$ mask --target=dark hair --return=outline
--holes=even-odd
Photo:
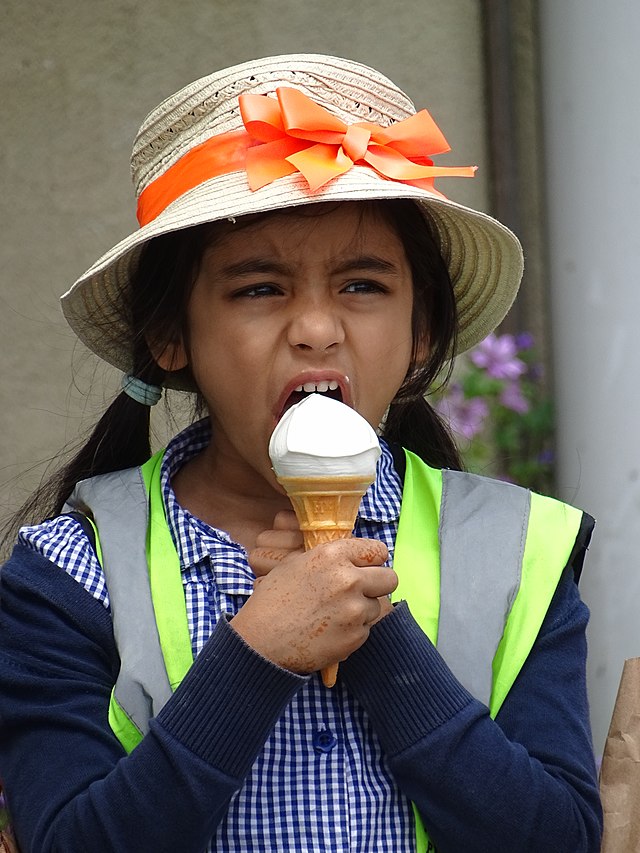
[[[448,430],[425,398],[429,388],[440,374],[449,354],[454,350],[456,331],[456,307],[449,275],[438,246],[437,232],[417,205],[407,200],[383,200],[357,204],[383,218],[398,234],[410,263],[414,284],[413,332],[414,344],[412,362],[405,381],[390,407],[383,429],[384,438],[412,450],[434,467],[461,468],[458,451]],[[205,250],[228,231],[273,214],[244,217],[232,226],[229,222],[208,223],[154,238],[143,247],[129,286],[113,300],[111,311],[126,312],[127,327],[133,330],[133,357],[132,374],[152,384],[162,384],[166,374],[156,364],[150,350],[150,342],[160,350],[185,335],[187,305]],[[11,532],[19,524],[58,514],[78,481],[99,474],[140,465],[150,457],[150,409],[121,392],[108,408],[85,443],[73,458],[43,484],[12,519]],[[279,211],[274,215],[317,214],[321,211],[316,205]],[[187,367],[181,378],[188,385],[193,383]],[[113,335],[112,328],[105,319],[105,334]]]
[[[387,441],[398,444],[412,451],[433,467],[440,468],[462,469],[461,457],[449,429],[427,400],[429,390],[437,380],[441,386],[449,379],[450,367],[445,368],[448,358],[455,350],[457,331],[457,313],[454,293],[447,267],[441,253],[436,229],[423,210],[409,200],[390,200],[376,203],[379,211],[400,238],[411,268],[414,288],[413,327],[413,355],[406,379],[389,408],[382,434]]]

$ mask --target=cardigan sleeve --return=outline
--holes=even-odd
[[[426,828],[439,853],[482,853],[488,849],[500,853],[537,850],[599,851],[602,819],[590,730],[585,678],[587,611],[568,568],[563,577],[531,653],[496,718],[460,684],[425,634],[421,631],[404,602],[394,607],[394,612],[373,627],[369,640],[341,666],[342,676],[369,714],[399,785],[418,807]]]
[[[17,837],[23,853],[130,850],[140,853],[178,850],[202,853],[235,792],[240,788],[264,742],[289,701],[306,679],[278,668],[252,651],[222,619],[181,685],[151,725],[151,731],[128,757],[108,726],[108,707],[119,664],[108,610],[73,579],[32,550],[19,545],[0,574],[0,769]]]

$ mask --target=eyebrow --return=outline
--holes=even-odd
[[[259,273],[274,273],[282,275],[290,275],[292,271],[290,267],[286,264],[268,260],[257,259],[249,259],[239,262],[226,265],[222,267],[221,272],[224,277],[234,278]]]
[[[395,274],[400,273],[397,265],[378,256],[372,255],[366,255],[347,259],[334,270],[335,273],[366,271]]]
[[[224,277],[233,278],[259,274],[274,274],[286,276],[293,274],[293,270],[289,265],[275,261],[256,258],[226,265],[221,269],[221,273]],[[397,275],[399,270],[396,264],[375,255],[368,255],[348,258],[331,270],[332,274],[342,274],[350,272],[374,272]]]

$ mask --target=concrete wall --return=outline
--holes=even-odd
[[[638,611],[640,604],[640,560],[638,533],[640,526],[640,396],[637,391],[640,367],[640,112],[638,106],[640,7],[636,0],[562,0],[545,0],[541,4],[541,24],[544,106],[546,128],[548,223],[551,270],[552,313],[558,407],[559,482],[563,496],[594,514],[599,519],[581,589],[591,609],[589,675],[596,752],[602,751],[624,659],[640,655]]]
[[[0,90],[2,94],[3,137],[0,149],[0,342],[3,368],[0,381],[0,514],[20,504],[42,473],[41,460],[51,457],[65,442],[76,441],[87,424],[95,420],[116,389],[119,376],[101,366],[76,343],[61,317],[57,298],[101,254],[136,226],[128,169],[131,141],[144,115],[162,99],[193,79],[226,65],[267,54],[295,52],[338,53],[376,66],[406,89],[419,106],[428,106],[454,148],[449,162],[480,164],[475,180],[442,182],[442,189],[458,200],[487,210],[489,168],[486,147],[481,3],[470,0],[369,0],[308,2],[304,0],[153,0],[146,1],[46,0],[29,5],[21,0],[4,0],[0,8]]]

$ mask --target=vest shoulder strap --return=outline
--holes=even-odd
[[[495,717],[534,644],[562,572],[568,564],[578,563],[578,574],[594,521],[577,509],[510,484],[460,472],[435,470],[407,450],[403,500],[393,562],[400,580],[393,600],[407,599],[415,619],[436,646],[461,682],[479,699],[489,706],[491,717]],[[436,850],[428,837],[420,813],[414,803],[416,851]]]
[[[407,598],[413,614],[463,684],[479,699],[489,706],[494,717],[534,643],[562,572],[571,558],[583,518],[582,512],[551,498],[545,498],[515,485],[463,472],[434,470],[413,454],[407,451],[402,510],[393,560],[399,575],[399,584],[394,599]]]
[[[112,694],[121,711],[126,708],[126,719],[122,720],[113,704],[109,715],[118,728],[125,730],[130,722],[143,736],[148,730],[149,719],[159,712],[172,693],[160,644],[151,592],[145,542],[149,519],[149,504],[147,491],[139,467],[99,476],[78,483],[64,510],[89,509],[99,533],[100,559],[109,594],[114,634],[122,665]]]

